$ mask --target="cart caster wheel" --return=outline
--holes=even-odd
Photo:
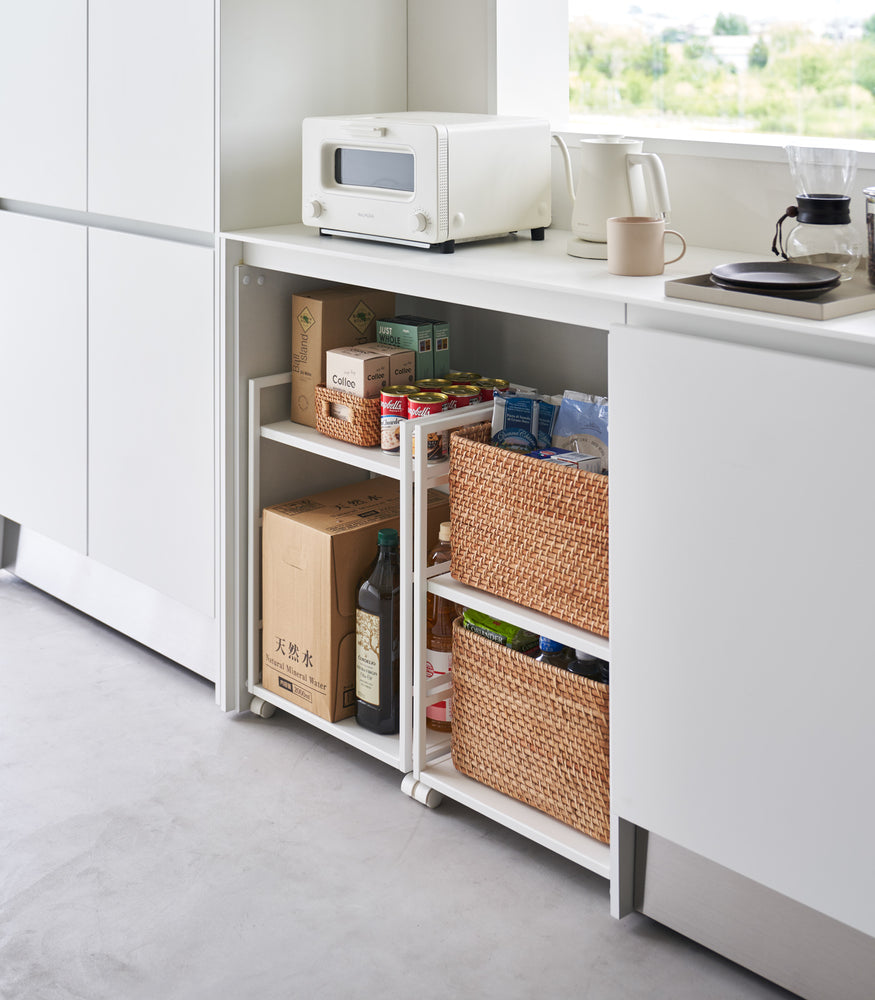
[[[419,784],[416,790],[415,795],[416,800],[420,802],[430,809],[437,808],[443,800],[443,795],[434,789],[423,785]]]
[[[443,795],[435,790],[423,784],[412,776],[412,774],[406,774],[402,781],[401,790],[415,800],[423,804],[428,808],[435,808],[443,801]]]
[[[262,718],[270,718],[275,712],[275,706],[256,696],[250,701],[249,711]]]
[[[401,791],[412,798],[415,798],[415,789],[418,784],[418,780],[414,777],[412,773],[408,773],[403,777],[401,785]]]

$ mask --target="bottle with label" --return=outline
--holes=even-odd
[[[569,648],[561,643],[542,636],[539,641],[539,646],[540,652],[536,659],[537,661],[546,663],[565,669],[572,660],[572,654]]]
[[[378,533],[378,554],[359,587],[356,608],[356,720],[363,727],[377,733],[390,734],[399,732],[400,632],[399,596],[400,589],[399,537],[396,529],[380,529]]]
[[[427,598],[426,673],[427,678],[450,673],[452,661],[452,622],[459,612],[454,602],[429,592]],[[451,697],[426,708],[426,726],[431,729],[446,732],[451,729]],[[450,541],[451,535],[451,522],[445,521],[440,524],[439,542],[429,554],[428,566],[449,561],[451,557]]]
[[[608,662],[582,650],[576,649],[574,658],[568,665],[567,669],[571,672],[607,685],[609,676],[609,666]]]

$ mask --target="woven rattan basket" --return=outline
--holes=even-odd
[[[381,441],[381,402],[379,397],[366,399],[318,384],[315,391],[316,427],[319,432],[327,436],[358,445],[368,447],[379,446]]]
[[[450,449],[450,496],[452,528],[452,576],[459,581],[542,612],[602,636],[608,636],[608,477],[539,460],[483,443],[489,426],[481,424],[452,433]]]
[[[537,809],[606,844],[610,835],[609,763],[609,687],[541,662],[464,629],[457,619],[453,633],[452,762],[458,771]]]

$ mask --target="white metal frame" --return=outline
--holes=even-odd
[[[248,656],[246,689],[252,697],[297,717],[407,774],[412,770],[414,733],[414,666],[414,632],[418,606],[424,605],[424,589],[420,595],[427,535],[427,495],[429,487],[447,481],[447,462],[427,462],[426,433],[435,416],[402,422],[400,454],[394,455],[329,438],[312,428],[286,420],[262,425],[262,393],[290,384],[290,372],[249,379],[249,425],[247,606],[248,610],[247,644]],[[266,439],[373,473],[399,480],[400,563],[401,569],[400,616],[401,623],[400,650],[401,668],[399,734],[390,736],[370,733],[350,718],[332,723],[266,689],[260,684],[261,614],[258,598],[258,579],[261,563],[260,441]],[[440,423],[456,426],[483,418],[484,407],[471,407],[444,418]],[[446,741],[436,739],[431,754],[446,753]],[[412,455],[415,434],[416,460]],[[421,510],[422,520],[413,516]]]
[[[608,640],[561,621],[455,581],[450,574],[451,562],[427,567],[425,489],[420,489],[415,496],[414,539],[414,663],[413,696],[414,716],[413,771],[403,790],[428,806],[437,805],[444,794],[605,878],[611,878],[611,848],[577,831],[570,826],[456,771],[450,756],[449,735],[431,733],[426,726],[426,708],[452,694],[452,675],[425,676],[427,619],[426,604],[427,591],[507,621],[511,621],[538,634],[551,637],[609,660],[610,650]],[[414,478],[426,487],[442,485],[448,481],[448,467],[427,466],[424,457],[425,434],[430,430],[445,430],[461,424],[460,411],[432,417],[426,427],[416,420],[413,430],[415,445]],[[475,415],[477,408],[463,422],[472,423],[483,416]]]

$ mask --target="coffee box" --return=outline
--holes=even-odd
[[[364,347],[342,347],[327,351],[325,359],[325,383],[327,387],[364,398],[373,398],[380,395],[381,389],[389,383],[390,358],[385,354],[372,351]]]
[[[376,340],[376,319],[394,314],[395,298],[393,293],[358,287],[345,286],[317,289],[292,295],[291,420],[315,427],[315,386],[325,382],[325,352],[330,349],[363,344]]]
[[[415,379],[415,364],[416,356],[414,351],[407,349],[377,342],[362,345],[364,349],[387,356],[389,362],[388,385],[400,385],[411,384]]]

